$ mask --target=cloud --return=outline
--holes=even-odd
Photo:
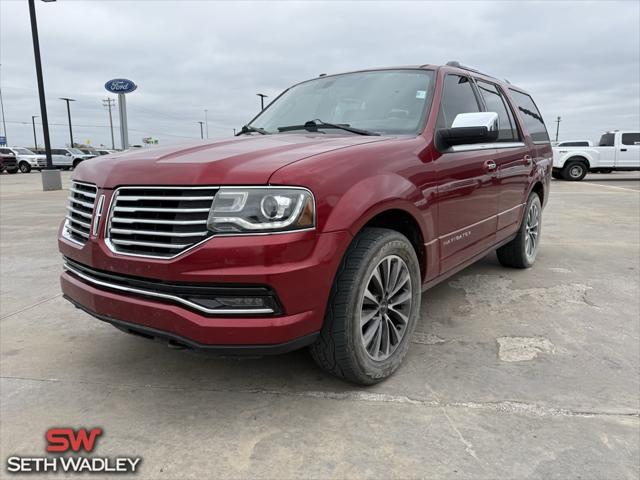
[[[259,106],[258,91],[273,97],[292,84],[317,75],[380,66],[432,63],[460,60],[529,90],[539,105],[552,132],[556,115],[562,115],[561,138],[596,138],[606,129],[640,128],[640,4],[636,2],[355,2],[272,2],[110,1],[95,2],[61,1],[53,3],[36,2],[52,141],[55,146],[68,142],[65,105],[58,97],[71,96],[75,140],[110,145],[108,117],[101,100],[109,96],[102,86],[112,77],[132,78],[140,87],[128,97],[130,141],[140,143],[142,136],[153,136],[166,144],[199,137],[199,124],[208,108],[210,136],[227,136],[255,115]],[[27,3],[22,1],[0,2],[0,76],[10,144],[32,144],[31,116],[39,113]]]

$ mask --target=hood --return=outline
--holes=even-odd
[[[384,141],[392,137],[322,134],[301,134],[254,135],[238,137],[211,142],[169,147],[156,147],[95,157],[92,161],[81,163],[74,174],[74,179],[93,183],[103,188],[113,188],[124,185],[265,185],[275,171],[294,162],[316,155],[361,144]]]

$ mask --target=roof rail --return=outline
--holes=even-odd
[[[487,74],[475,68],[470,67],[463,65],[458,61],[448,61],[445,66],[448,66],[458,68],[476,73],[487,76],[487,77],[496,78],[495,76]],[[506,83],[510,84],[509,80],[504,79]]]

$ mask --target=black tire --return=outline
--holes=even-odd
[[[412,334],[420,314],[421,288],[421,279],[419,263],[414,248],[406,237],[398,232],[382,228],[366,228],[356,236],[341,262],[330,295],[320,336],[310,348],[311,354],[319,366],[333,375],[361,385],[369,385],[377,383],[393,374],[401,364],[408,350]],[[387,359],[375,360],[367,350],[363,339],[365,327],[361,326],[362,304],[365,293],[376,269],[389,258],[404,266],[409,278],[403,284],[406,298],[410,303],[409,311],[403,310],[408,320],[404,323],[402,338],[396,342]],[[392,338],[390,327],[383,319],[396,318],[393,309],[387,306],[393,304],[379,298],[380,302],[374,319],[380,327],[380,338]],[[399,284],[397,275],[395,284]],[[381,321],[376,320],[379,314]],[[392,293],[389,298],[394,298]]]
[[[564,178],[561,172],[557,171],[552,171],[552,177],[555,179],[560,180],[564,179]]]
[[[583,179],[586,175],[588,171],[588,167],[586,163],[581,160],[575,160],[569,159],[566,163],[562,171],[563,178],[568,181],[579,181]]]
[[[603,169],[598,172],[600,173],[608,174],[612,173],[613,170],[611,169]]]
[[[31,166],[28,162],[24,161],[21,161],[18,166],[20,171],[23,173],[29,173],[31,170]]]
[[[7,173],[11,174],[15,174],[19,171],[17,167],[12,169],[6,169]]]
[[[78,159],[77,159],[73,161],[73,169],[75,170],[79,164],[80,164],[82,160]]]
[[[542,210],[540,198],[537,193],[532,192],[526,205],[518,234],[512,241],[497,249],[497,256],[500,263],[505,267],[520,268],[528,268],[532,266],[535,261],[539,244],[542,224]],[[535,230],[535,247],[532,254],[529,253],[528,248],[531,238],[529,234],[530,227],[529,222],[529,214],[533,208],[537,209],[537,227]]]

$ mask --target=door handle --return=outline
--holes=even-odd
[[[484,166],[487,171],[492,171],[496,169],[496,163],[492,160],[487,160],[486,162],[485,160]]]
[[[529,155],[525,155],[524,158],[525,165],[531,165],[532,161],[532,157]]]
[[[621,150],[622,152],[626,152],[628,150],[626,148],[622,148]]]

